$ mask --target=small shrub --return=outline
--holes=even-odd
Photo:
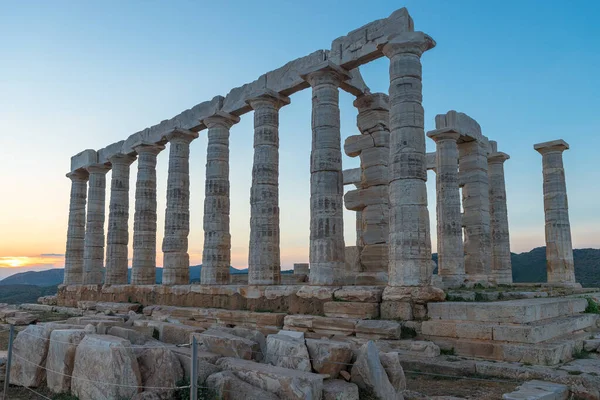
[[[568,371],[568,374],[571,375],[580,375],[584,372],[580,371]]]
[[[574,359],[585,359],[590,358],[590,352],[587,351],[583,349],[579,349],[581,350],[575,350],[572,355]]]
[[[476,283],[473,287],[475,289],[485,289],[484,285],[480,283]]]
[[[155,328],[152,333],[152,337],[157,340],[160,340],[160,334],[159,330]]]
[[[487,299],[488,298],[481,293],[477,292],[476,291],[474,298],[475,301],[478,302],[486,301]]]
[[[404,326],[401,326],[401,339],[408,339],[413,338],[417,336],[416,330],[414,328],[408,327]]]
[[[590,297],[586,297],[588,304],[585,310],[585,313],[598,314],[600,314],[600,306],[594,299]]]
[[[440,349],[440,353],[441,355],[454,356],[455,354],[455,349],[453,348],[449,349]]]

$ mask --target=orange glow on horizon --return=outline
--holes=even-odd
[[[14,268],[47,266],[48,268],[63,267],[64,265],[64,256],[60,255],[40,255],[38,256],[14,256],[0,257],[0,268]]]

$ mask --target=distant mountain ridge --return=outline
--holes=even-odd
[[[545,282],[547,277],[546,272],[546,266],[545,247],[539,247],[527,252],[518,254],[512,253],[513,277],[514,282]],[[600,287],[600,249],[574,249],[575,273],[577,281],[585,287]],[[52,286],[63,283],[64,269],[51,269],[43,271],[31,271],[14,274],[0,281],[0,292],[5,285],[19,285]],[[190,278],[192,282],[200,281],[201,265],[190,267]],[[157,276],[156,283],[162,283],[162,268],[157,268]],[[247,273],[247,269],[240,270],[230,267],[231,274]],[[433,254],[433,258],[437,263],[437,254]],[[128,280],[131,273],[131,268],[128,272]]]

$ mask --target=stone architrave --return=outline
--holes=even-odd
[[[462,187],[463,222],[464,232],[465,272],[468,281],[472,283],[486,283],[493,279],[491,275],[491,234],[488,162],[487,158],[488,144],[481,139],[459,142],[459,181]]]
[[[457,287],[463,284],[465,278],[464,255],[462,232],[462,221],[460,191],[458,177],[458,151],[457,142],[461,135],[452,128],[445,128],[428,132],[427,136],[436,142],[435,166],[436,176],[436,196],[438,269],[438,277],[443,287]]]
[[[279,109],[290,103],[289,98],[267,89],[265,92],[247,101],[254,110],[254,161],[252,175],[252,185],[250,198],[251,210],[248,270],[248,284],[253,285],[271,285],[280,283],[280,241],[279,196]]]
[[[136,184],[134,226],[132,272],[131,283],[135,285],[150,285],[156,283],[156,255],[157,205],[156,173],[157,155],[166,147],[158,144],[142,144],[133,148],[138,153],[138,168]]]
[[[102,284],[104,265],[104,251],[105,237],[104,233],[105,211],[106,179],[106,174],[111,168],[104,164],[92,164],[85,169],[89,172],[88,189],[88,196],[87,215],[84,245],[84,267],[83,284]]]
[[[214,285],[229,284],[229,269],[231,265],[230,205],[229,158],[229,142],[230,128],[239,121],[239,117],[222,112],[216,114],[203,120],[208,129],[208,139],[206,169],[204,216],[203,224],[204,232],[204,244],[201,275],[201,285]]]
[[[510,247],[506,192],[505,183],[504,162],[510,158],[506,153],[498,152],[493,144],[492,151],[488,156],[488,172],[490,185],[489,189],[490,205],[491,239],[491,276],[496,284],[510,284],[513,282],[512,277],[512,268]]]
[[[427,206],[426,180],[427,180],[425,147],[424,114],[422,103],[422,70],[420,58],[423,53],[435,46],[435,40],[421,32],[405,32],[391,37],[382,48],[383,54],[390,59],[390,85],[389,89],[390,109],[389,204],[390,210],[388,243],[389,247],[389,286],[417,286],[430,284],[432,275],[431,252],[431,241],[429,227],[429,214]]]
[[[130,166],[137,157],[123,154],[118,154],[109,158],[112,166],[111,188],[110,197],[108,226],[107,237],[106,261],[105,284],[127,284],[128,262],[128,253],[129,231],[128,227],[129,213],[129,188]]]
[[[68,285],[79,284],[83,284],[83,268],[84,250],[86,207],[88,172],[84,170],[79,170],[66,174],[71,181],[70,201],[65,261],[64,284]]]
[[[575,284],[574,264],[570,224],[568,212],[568,204],[562,152],[569,149],[569,145],[563,140],[553,141],[535,144],[533,148],[542,155],[543,171],[543,181],[545,224],[546,252],[547,266],[547,283],[564,284]]]
[[[327,63],[327,66],[306,74],[304,78],[312,88],[312,130],[310,224],[310,248],[309,252],[310,270],[309,281],[311,285],[335,285],[343,282],[343,271],[345,267],[345,246],[343,232],[343,184],[339,101],[339,85],[349,77],[346,71]]]
[[[165,232],[162,245],[163,255],[163,273],[162,284],[167,285],[178,285],[189,284],[189,258],[188,249],[189,221],[189,163],[190,143],[198,137],[198,133],[183,129],[175,129],[166,136],[169,143],[169,160],[167,190],[167,201],[165,217]]]

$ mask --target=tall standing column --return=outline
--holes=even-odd
[[[117,154],[109,159],[112,166],[112,172],[107,239],[105,284],[127,284],[128,260],[128,248],[129,232],[128,228],[129,210],[129,188],[130,166],[133,161],[135,161],[135,156],[131,156],[122,154]]]
[[[470,283],[487,283],[491,278],[491,239],[489,185],[487,152],[489,147],[482,139],[468,142],[459,143],[459,179],[462,186],[462,193],[464,236],[465,267],[466,277]]]
[[[247,102],[254,110],[254,161],[252,173],[252,184],[250,200],[251,208],[248,273],[248,284],[253,285],[271,285],[280,283],[280,225],[278,200],[279,156],[279,108],[290,103],[290,99],[272,91],[267,92]]]
[[[390,85],[389,89],[390,109],[389,117],[390,121],[389,196],[390,215],[389,226],[389,286],[417,286],[430,284],[432,272],[431,253],[431,241],[429,227],[429,214],[427,209],[425,140],[424,125],[424,111],[422,105],[422,69],[420,59],[422,53],[436,46],[433,39],[421,32],[405,32],[394,37],[382,48],[383,52],[390,60]]]
[[[308,74],[305,78],[312,87],[312,128],[310,222],[310,248],[309,252],[310,270],[309,281],[311,285],[335,285],[343,282],[343,273],[345,266],[345,246],[343,232],[343,185],[340,124],[339,95],[338,88],[342,80],[347,79],[344,71],[328,67]]]
[[[465,278],[464,255],[462,232],[462,221],[460,191],[458,179],[458,151],[457,142],[460,136],[458,132],[448,128],[430,131],[427,135],[436,142],[436,195],[438,269],[438,275],[443,287],[457,287],[463,284]]]
[[[543,172],[543,181],[545,224],[546,252],[548,283],[572,284],[576,282],[575,277],[571,233],[568,211],[568,204],[564,169],[562,153],[570,147],[564,140],[555,140],[534,145],[534,149],[542,154]]]
[[[501,152],[493,151],[488,157],[488,172],[490,185],[489,189],[490,205],[491,239],[491,269],[492,277],[496,284],[510,284],[513,282],[512,277],[512,269],[509,232],[504,169],[504,162],[510,158],[507,154]]]
[[[157,220],[157,205],[156,172],[157,156],[165,147],[161,145],[142,144],[133,148],[138,154],[138,168],[136,184],[135,201],[134,227],[132,273],[131,283],[135,285],[145,285],[156,284],[156,242]]]
[[[71,181],[71,186],[69,212],[68,226],[65,259],[64,284],[68,285],[83,284],[83,269],[84,249],[85,227],[85,213],[87,190],[88,172],[83,170],[78,170],[67,174],[67,176]]]
[[[166,136],[170,144],[169,149],[169,160],[167,190],[167,202],[165,216],[165,232],[162,245],[163,255],[163,274],[162,283],[166,285],[184,285],[189,284],[189,256],[188,251],[189,219],[189,164],[190,142],[198,137],[197,132],[177,128]]]
[[[84,269],[83,284],[102,284],[104,265],[104,249],[105,237],[104,233],[105,211],[106,179],[106,174],[111,168],[103,164],[92,164],[85,169],[89,172],[88,191],[88,198],[87,215],[84,244]]]
[[[208,285],[229,284],[231,260],[230,209],[229,157],[229,142],[230,128],[239,121],[239,117],[224,113],[219,113],[202,121],[208,127],[208,138],[205,187],[204,218],[203,224],[204,230],[204,244],[201,275],[201,284]]]

